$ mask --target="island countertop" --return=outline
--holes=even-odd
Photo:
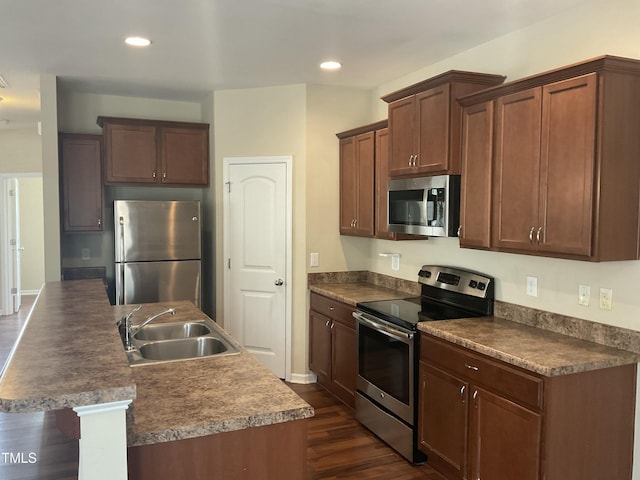
[[[9,413],[34,412],[133,399],[133,403],[127,412],[128,446],[149,444],[207,435],[313,417],[313,409],[242,347],[239,354],[162,363],[130,366],[116,327],[116,321],[137,305],[110,306],[101,280],[48,282],[41,292],[0,378],[0,410]],[[153,322],[196,320],[207,316],[189,302],[144,304],[137,319],[135,314],[132,323],[139,324],[144,318],[169,306],[176,308],[176,315],[161,317]]]
[[[240,350],[239,354],[151,364],[142,364],[131,367],[138,393],[133,405],[128,434],[128,445],[132,446],[177,440],[308,418],[314,415],[313,408],[304,401],[252,355],[234,342]],[[195,321],[208,317],[187,301],[146,304],[132,318],[134,325],[139,324],[143,319],[168,307],[175,307],[176,315],[159,317],[154,323],[182,321]],[[113,323],[132,310],[137,305],[113,306]],[[214,323],[213,328],[221,328]]]
[[[136,396],[136,385],[116,328],[112,323],[104,320],[113,318],[103,283],[99,280],[48,282],[41,290],[19,338],[10,354],[0,377],[0,411],[8,413],[22,413],[54,410],[101,403],[129,400]]]

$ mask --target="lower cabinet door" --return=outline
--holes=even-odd
[[[468,384],[458,378],[421,361],[420,368],[418,427],[419,448],[428,455],[428,463],[438,470],[446,474],[448,478],[465,478],[466,468],[467,411],[468,399]]]
[[[319,383],[327,385],[330,380],[331,358],[331,332],[330,327],[331,323],[331,319],[314,311],[310,311],[310,368],[317,376]]]
[[[355,407],[355,397],[357,368],[356,363],[357,359],[356,344],[356,334],[355,330],[334,320],[331,327],[333,336],[332,341],[332,370],[331,381],[333,391],[345,401],[349,406]]]
[[[518,405],[504,398],[473,386],[470,400],[469,451],[470,480],[503,480],[507,479],[530,480],[539,480],[540,470],[541,430],[541,415]]]

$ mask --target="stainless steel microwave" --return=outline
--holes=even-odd
[[[460,212],[460,175],[442,175],[425,177],[401,179],[392,179],[388,181],[388,228],[390,232],[442,237],[454,237],[458,235]]]

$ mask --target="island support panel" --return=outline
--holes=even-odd
[[[207,478],[219,478],[227,480],[243,480],[300,479],[306,477],[307,463],[307,419],[299,420],[181,440],[131,447],[128,450],[129,480],[166,480],[182,478],[202,479]]]

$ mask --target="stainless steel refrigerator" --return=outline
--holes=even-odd
[[[161,301],[190,300],[199,308],[201,303],[201,248],[200,203],[196,201],[114,201],[115,265],[116,304],[152,303]]]

